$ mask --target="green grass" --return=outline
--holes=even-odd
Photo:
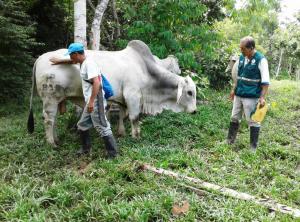
[[[35,100],[35,114],[36,128],[33,136],[26,133],[27,109],[13,104],[0,107],[0,221],[207,221],[295,221],[291,216],[279,213],[271,214],[269,210],[252,203],[223,196],[215,192],[207,192],[204,196],[200,196],[184,187],[184,182],[138,170],[139,163],[143,162],[198,178],[213,183],[261,197],[267,196],[295,208],[300,208],[300,83],[288,81],[273,81],[268,100],[270,107],[262,129],[259,148],[256,154],[249,152],[249,131],[245,122],[242,124],[236,144],[231,147],[224,143],[227,134],[232,104],[227,100],[228,92],[217,92],[209,90],[205,93],[208,100],[199,105],[197,114],[193,115],[182,113],[163,112],[160,116],[143,118],[141,139],[135,140],[129,136],[117,139],[122,155],[114,161],[104,159],[103,143],[93,131],[93,153],[88,157],[76,158],[75,153],[79,145],[78,136],[67,129],[71,117],[70,113],[58,117],[58,132],[62,143],[59,149],[54,149],[46,143],[41,114],[41,101]],[[187,200],[190,204],[190,209],[186,214],[178,216],[172,215],[172,205]]]

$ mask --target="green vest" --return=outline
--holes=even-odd
[[[265,57],[260,53],[256,52],[251,59],[246,65],[244,65],[245,61],[245,57],[242,55],[240,56],[238,70],[237,82],[237,86],[235,90],[235,95],[242,97],[251,98],[258,98],[260,97],[262,88],[261,87],[261,74],[259,69],[258,66],[261,60],[261,59]]]

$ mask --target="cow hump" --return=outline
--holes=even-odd
[[[137,40],[133,40],[129,42],[127,46],[132,48],[133,49],[145,59],[150,59],[150,60],[155,62],[154,58],[150,49],[143,41]]]

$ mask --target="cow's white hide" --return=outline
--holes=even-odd
[[[101,71],[112,85],[115,95],[108,100],[119,104],[128,110],[132,128],[132,137],[139,137],[140,133],[139,122],[139,114],[142,113],[154,115],[161,112],[165,109],[169,109],[177,112],[183,111],[191,113],[196,111],[196,86],[190,77],[182,77],[171,72],[156,61],[147,45],[139,40],[132,40],[123,51],[95,51],[85,50],[86,56],[92,56],[101,69]],[[52,57],[63,57],[67,50],[61,49],[56,51],[46,53],[39,57],[35,63],[33,70],[33,84],[36,83],[38,95],[42,98],[43,104],[43,112],[47,141],[54,145],[58,142],[55,130],[55,122],[58,104],[65,99],[69,99],[78,105],[84,106],[79,69],[79,65],[52,65],[49,59]],[[30,108],[32,115],[32,98]],[[33,95],[34,84],[31,91]],[[29,131],[33,131],[32,125],[30,130],[29,126]]]

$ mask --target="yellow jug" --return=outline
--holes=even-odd
[[[260,107],[260,103],[258,103],[255,109],[252,113],[251,115],[251,119],[256,122],[262,122],[267,112],[268,108],[268,106],[266,102],[265,105],[262,107]]]

